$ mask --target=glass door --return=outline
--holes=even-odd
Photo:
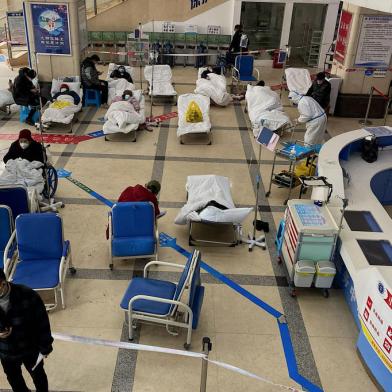
[[[264,49],[274,49],[279,48],[280,44],[283,21],[285,5],[284,3],[260,2],[248,2],[242,2],[241,11],[241,21],[244,33],[248,35],[249,41],[249,50]]]

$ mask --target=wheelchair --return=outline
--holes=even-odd
[[[51,164],[47,163],[44,168],[43,174],[45,179],[45,183],[43,192],[43,196],[47,199],[52,199],[54,196],[57,189],[58,183],[58,176],[57,171]]]

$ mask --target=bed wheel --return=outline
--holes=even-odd
[[[211,140],[208,144],[208,145],[212,145],[212,141]]]
[[[69,271],[71,275],[75,275],[76,274],[76,270],[75,267],[71,267],[70,266]]]
[[[183,145],[184,144],[182,140],[180,140],[180,144]]]
[[[136,139],[132,140],[133,143],[137,142],[136,141]]]
[[[105,141],[108,141],[108,139],[106,135],[104,138]]]
[[[112,272],[113,268],[113,263],[109,264],[109,268]]]
[[[265,196],[268,197],[270,196],[270,191],[269,191],[265,193]]]

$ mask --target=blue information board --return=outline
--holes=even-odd
[[[58,55],[71,55],[68,4],[59,4],[33,3],[31,6],[31,12],[33,25],[35,49],[37,54]]]

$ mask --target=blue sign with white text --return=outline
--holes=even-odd
[[[35,51],[39,54],[62,55],[71,55],[70,34],[69,30],[68,7],[66,4],[41,4],[33,3],[31,7],[34,35]]]

